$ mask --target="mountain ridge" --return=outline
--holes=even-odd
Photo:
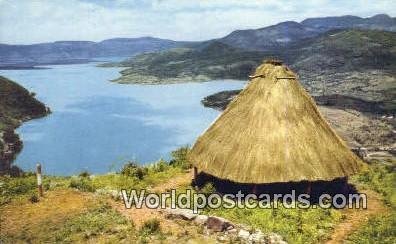
[[[233,46],[251,50],[258,50],[263,51],[283,47],[289,43],[316,36],[328,31],[338,29],[357,29],[370,30],[372,29],[396,32],[396,18],[393,18],[385,14],[378,14],[371,17],[365,18],[350,15],[329,17],[308,18],[300,22],[292,21],[287,21],[261,28],[256,29],[238,30],[232,32],[224,37],[217,39],[220,41]]]
[[[198,46],[215,41],[224,43],[234,47],[257,51],[271,51],[285,47],[289,45],[305,39],[314,37],[330,30],[350,28],[396,31],[396,19],[384,14],[379,14],[368,18],[363,18],[355,16],[343,16],[329,17],[309,18],[300,22],[290,21],[281,22],[277,24],[256,29],[236,30],[221,38],[206,41],[198,42],[176,41],[148,36],[132,38],[112,38],[103,40],[98,42],[88,41],[59,41],[26,45],[0,44],[0,68],[31,68],[38,65],[49,64],[63,64],[89,62],[94,58],[107,57],[130,57],[142,53],[160,51],[180,47],[191,47]]]
[[[180,42],[164,39],[149,37],[140,37],[138,38],[117,38],[107,39],[99,42],[85,41],[58,41],[46,43],[42,43],[27,45],[0,44],[0,67],[17,67],[24,66],[29,67],[46,64],[71,63],[87,62],[94,58],[109,57],[129,57],[144,52],[149,52],[158,51],[183,45],[188,45],[190,42]]]

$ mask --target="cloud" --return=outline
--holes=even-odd
[[[204,40],[223,36],[236,29],[258,28],[288,20],[300,21],[309,17],[344,15],[348,14],[366,17],[379,13],[385,13],[395,16],[396,10],[391,0],[382,0],[372,1],[362,0],[352,1],[330,0],[283,1],[277,0],[203,0],[199,1],[183,0],[144,0],[140,1],[136,0],[129,1],[125,0],[39,0],[35,1],[27,0],[0,0],[0,43],[29,43],[46,42],[58,40],[92,40],[97,41],[114,37],[128,37],[153,36],[178,40]]]

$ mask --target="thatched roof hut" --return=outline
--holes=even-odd
[[[347,176],[357,172],[362,163],[358,157],[350,151],[346,145],[325,120],[320,113],[314,101],[300,84],[295,74],[285,66],[278,62],[269,61],[259,66],[246,88],[230,103],[226,109],[206,131],[197,140],[188,156],[190,161],[200,171],[218,178],[238,183],[260,184],[290,182],[310,181],[329,181]]]

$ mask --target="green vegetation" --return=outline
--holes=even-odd
[[[66,177],[44,176],[43,181],[45,193],[43,198],[37,196],[36,177],[34,173],[27,172],[18,177],[0,176],[0,214],[6,211],[9,218],[13,219],[13,226],[7,227],[7,234],[0,233],[0,242],[10,243],[15,241],[34,242],[64,242],[68,243],[94,241],[116,243],[121,241],[149,243],[154,239],[163,240],[165,234],[161,232],[160,222],[156,219],[151,219],[145,222],[141,228],[135,229],[134,224],[108,204],[109,200],[108,196],[117,192],[121,189],[135,188],[146,189],[159,185],[178,175],[184,174],[188,164],[185,160],[189,148],[185,147],[172,153],[172,163],[162,160],[146,166],[139,166],[135,163],[129,162],[117,173],[101,175],[91,175],[87,172],[83,172],[76,176]],[[19,213],[27,214],[28,219],[16,223],[16,219],[21,219]],[[52,212],[52,218],[43,218],[39,216],[48,214],[48,211]],[[10,208],[18,211],[8,213]],[[38,224],[32,226],[30,222]],[[23,207],[23,212],[19,211]]]
[[[246,79],[247,75],[251,73],[255,66],[259,64],[266,55],[262,52],[253,52],[231,47],[220,42],[215,42],[211,43],[205,43],[196,48],[179,48],[157,53],[142,54],[132,59],[124,61],[120,65],[128,68],[122,71],[122,77],[114,81],[121,83],[137,83],[154,84],[163,83],[198,82],[206,81],[212,79]]]
[[[360,184],[381,194],[384,198],[385,203],[390,207],[390,213],[385,213],[381,215],[370,218],[367,223],[356,232],[349,238],[349,243],[396,243],[396,173],[395,169],[396,165],[395,162],[390,165],[384,165],[380,163],[375,163],[364,172],[356,176],[353,180]]]
[[[144,222],[141,228],[140,232],[144,234],[144,235],[148,235],[158,233],[161,231],[160,227],[160,223],[158,219],[154,218],[152,219],[150,219]]]
[[[114,81],[121,83],[140,83],[144,84],[175,83],[192,81],[199,82],[215,79],[239,79],[246,80],[248,76],[257,65],[261,63],[263,59],[274,57],[280,58],[301,74],[313,76],[328,72],[345,72],[370,69],[393,70],[396,59],[395,47],[396,43],[396,34],[392,32],[368,30],[339,30],[330,32],[308,39],[300,40],[290,45],[283,47],[276,46],[268,51],[252,51],[233,47],[219,41],[211,41],[205,42],[192,48],[178,48],[156,53],[142,54],[117,64],[107,64],[102,66],[119,66],[128,68],[121,72],[122,76]]]
[[[206,195],[209,195],[216,192],[216,189],[213,183],[209,182],[205,184],[200,190],[200,192]]]
[[[96,189],[95,188],[93,184],[91,179],[87,177],[83,177],[79,176],[80,177],[72,177],[70,181],[69,187],[78,189],[78,190],[86,192],[95,192]]]
[[[31,93],[27,90],[21,86],[14,82],[4,77],[0,76],[0,95],[2,98],[0,101],[0,130],[9,128],[14,127],[18,125],[20,120],[24,120],[29,117],[31,118],[40,117],[46,114],[46,109],[45,105],[34,98],[34,93]]]
[[[371,189],[381,194],[384,198],[385,203],[392,207],[396,209],[396,162],[393,162],[393,164],[387,165],[382,162],[373,163],[362,172],[352,178],[352,182],[363,186],[363,187]]]
[[[16,240],[58,242],[100,241],[113,242],[127,241],[146,242],[167,239],[171,234],[162,230],[159,220],[154,218],[145,221],[140,228],[135,228],[133,223],[107,204],[108,197],[98,194],[94,194],[102,200],[80,213],[69,214],[65,219],[54,224],[47,224],[52,228],[36,229],[34,233],[35,238],[31,239],[33,234],[29,232],[18,234],[14,236],[0,236],[1,240],[8,241]],[[345,217],[342,210],[314,208],[304,209],[293,209],[285,207],[278,203],[279,209],[208,209],[203,209],[204,214],[220,216],[228,219],[235,223],[242,224],[267,233],[274,232],[282,236],[290,243],[315,243],[322,242],[328,239],[336,225]],[[123,188],[148,189],[160,185],[178,175],[184,174],[189,165],[185,159],[189,148],[185,147],[172,153],[173,157],[169,162],[162,160],[147,166],[139,166],[135,163],[129,162],[117,173],[102,175],[90,175],[86,171],[78,176],[68,177],[61,177],[45,176],[43,182],[47,193],[74,188],[85,194],[94,191],[98,193],[103,189],[112,190],[118,190]],[[392,211],[373,217],[347,240],[352,243],[395,243],[395,189],[396,175],[394,165],[385,165],[381,162],[371,164],[368,168],[352,178],[351,182],[362,188],[372,189],[380,193]],[[0,177],[0,210],[12,204],[17,206],[25,201],[33,205],[45,204],[43,198],[37,204],[34,198],[37,194],[35,174],[26,173],[21,177]],[[200,192],[209,193],[214,191],[214,186],[209,184]],[[182,193],[187,186],[182,186],[177,189],[177,193]],[[138,168],[145,172],[143,176],[136,174]]]
[[[15,154],[21,150],[22,146],[18,136],[14,133],[14,129],[19,126],[21,122],[34,118],[42,117],[48,113],[47,109],[44,104],[34,98],[35,94],[30,92],[16,83],[4,77],[0,76],[0,155],[0,174],[11,173],[19,174],[19,170],[15,169],[13,171],[8,163],[13,160]]]
[[[106,204],[103,204],[98,207],[89,210],[85,213],[81,215],[70,218],[61,227],[51,234],[49,241],[73,243],[74,242],[101,239],[101,235],[106,235],[107,242],[118,242],[122,240],[127,240],[127,238],[134,239],[135,237],[133,224],[119,213]]]
[[[393,213],[388,215],[382,215],[371,218],[368,221],[360,230],[356,232],[349,238],[348,243],[375,243],[388,244],[392,244],[396,243],[396,214]]]
[[[308,208],[310,209],[294,209],[286,208],[280,203],[278,203],[279,209],[240,209],[236,208],[232,209],[204,209],[205,214],[220,216],[228,219],[236,223],[241,223],[261,230],[265,233],[273,232],[281,234],[290,243],[315,243],[322,242],[329,238],[334,226],[344,218],[342,211],[334,209]],[[391,209],[390,213],[385,211],[382,215],[371,217],[368,222],[349,238],[349,242],[354,243],[396,243],[396,176],[395,165],[384,165],[382,161],[371,165],[366,169],[352,178],[351,183],[355,184],[363,189],[365,188],[373,190],[379,193],[384,197],[384,201]],[[212,187],[209,183],[202,191],[213,191]]]
[[[138,178],[136,179],[142,180],[144,177],[148,172],[148,168],[144,167],[139,167],[136,163],[132,163],[130,162],[123,166],[122,171],[121,169],[121,174],[126,176],[133,177]]]
[[[205,211],[206,213],[226,218],[236,223],[240,223],[259,229],[265,233],[269,233],[273,232],[278,233],[284,237],[288,243],[317,243],[328,238],[334,226],[342,219],[342,215],[339,210],[331,209],[309,208],[311,209],[289,209],[284,207],[279,203],[277,209],[246,209],[248,208],[241,209],[237,208],[231,209],[209,209]]]
[[[36,176],[32,173],[26,173],[19,177],[0,176],[0,206],[1,206],[13,200],[27,198],[25,197],[31,196],[37,193],[37,181]],[[70,177],[63,177],[47,176],[43,178],[43,186],[44,190],[54,189],[63,187],[67,187],[70,183]]]
[[[169,164],[175,167],[179,167],[183,169],[188,169],[192,167],[191,163],[187,160],[187,156],[189,149],[189,148],[187,145],[176,150],[171,152],[171,154],[172,158]]]

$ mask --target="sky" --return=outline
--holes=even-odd
[[[385,13],[393,17],[396,17],[396,7],[395,0],[303,0],[297,1],[285,0],[166,0],[23,0],[0,0],[0,43],[17,44],[26,44],[57,41],[58,40],[84,40],[97,41],[117,37],[133,37],[150,36],[168,39],[191,41],[207,40],[224,36],[237,29],[244,29],[259,28],[289,20],[300,21],[310,17],[353,15],[364,17],[369,17],[376,14]]]

